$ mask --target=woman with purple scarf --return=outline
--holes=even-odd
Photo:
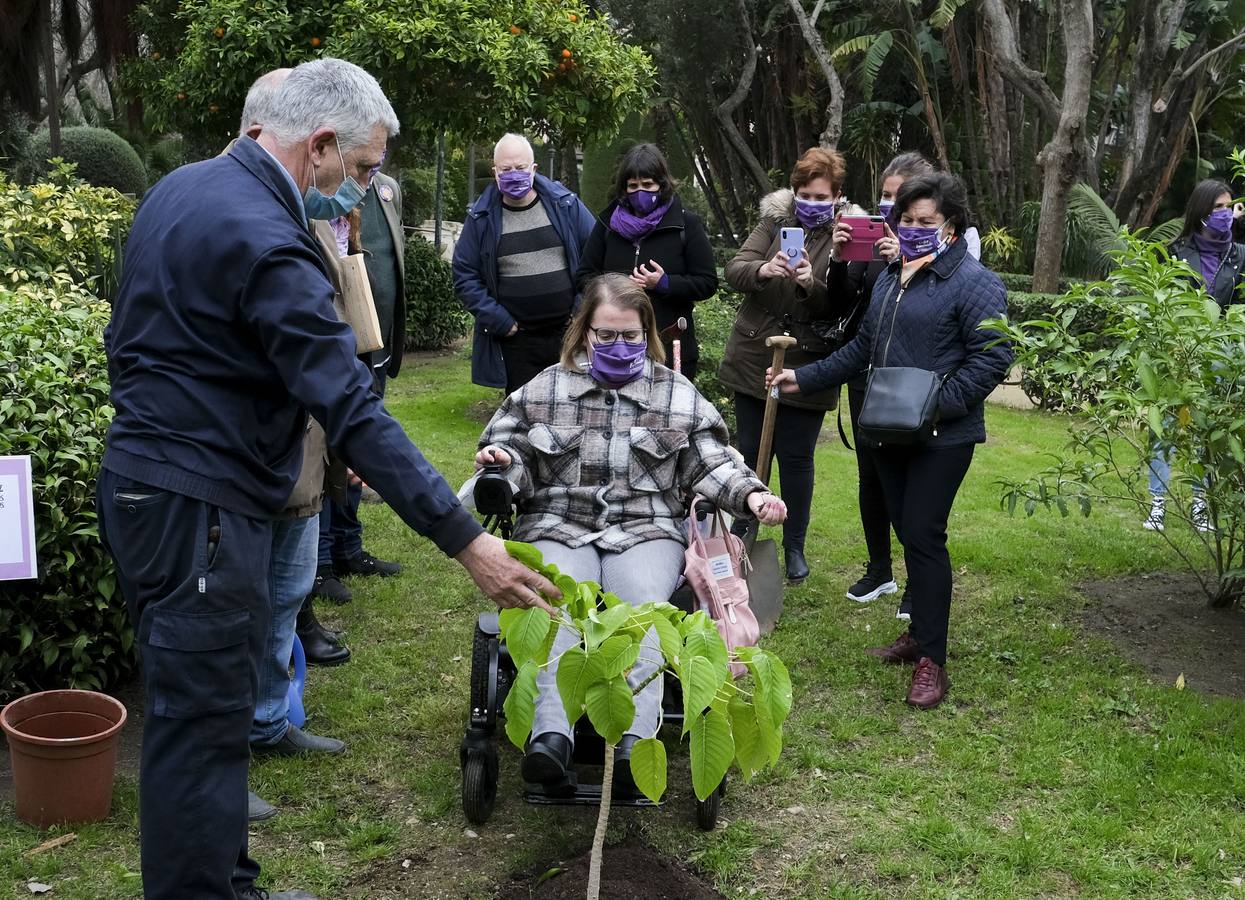
[[[1222,181],[1209,179],[1199,183],[1190,195],[1186,208],[1182,233],[1168,249],[1172,257],[1184,261],[1200,279],[1200,283],[1224,311],[1229,305],[1243,303],[1239,290],[1245,268],[1245,244],[1233,242],[1233,223],[1245,214],[1245,207],[1234,205],[1229,186]],[[1149,466],[1149,487],[1152,498],[1151,512],[1143,524],[1147,530],[1163,531],[1167,488],[1170,477],[1170,465],[1164,454],[1157,451]],[[1212,527],[1199,491],[1196,487],[1190,516],[1196,528],[1205,532]]]
[[[683,207],[663,154],[654,144],[642,143],[630,148],[621,159],[614,180],[613,199],[601,214],[583,250],[575,282],[580,292],[591,278],[610,272],[623,274],[647,292],[655,312],[659,332],[684,317],[689,327],[681,337],[681,370],[688,379],[695,379],[699,354],[693,319],[693,305],[714,295],[717,288],[717,272],[712,248],[700,217]],[[668,357],[673,354],[668,340],[664,345]]]

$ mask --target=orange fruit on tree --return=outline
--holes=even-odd
[[[187,98],[187,93],[179,91],[176,95],[176,99],[181,102],[184,102]]]
[[[561,51],[561,55],[563,59],[570,59],[574,56],[570,49],[565,48]]]
[[[219,106],[216,104],[211,104],[209,107],[209,112],[214,114],[219,112]]]
[[[214,31],[214,35],[218,38],[223,37],[225,33],[225,29],[222,27],[217,27]]]
[[[522,30],[519,26],[512,24],[509,29],[509,32],[514,35],[518,35],[522,33]]]
[[[321,38],[317,36],[313,36],[310,40],[310,45],[314,48],[321,46],[322,42]]]
[[[570,21],[574,23],[578,22],[578,18],[577,14],[572,13],[569,17]]]
[[[158,61],[162,56],[160,52],[157,51],[152,53],[150,58],[153,60]]]

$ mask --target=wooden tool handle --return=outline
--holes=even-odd
[[[757,474],[761,481],[768,485],[771,466],[771,455],[774,429],[778,406],[779,388],[774,386],[767,391],[760,445],[757,460]],[[783,370],[786,349],[797,344],[796,339],[788,335],[778,335],[767,338],[765,344],[773,349],[772,371],[776,374]]]

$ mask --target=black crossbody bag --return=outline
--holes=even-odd
[[[885,446],[911,446],[923,444],[937,434],[938,397],[945,377],[931,371],[914,367],[889,367],[885,366],[894,332],[899,303],[908,286],[900,287],[895,299],[890,328],[882,359],[883,366],[873,366],[881,328],[876,335],[871,352],[866,391],[858,423],[859,430],[864,438]]]

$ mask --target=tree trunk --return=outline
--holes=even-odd
[[[45,94],[49,134],[49,149],[52,157],[61,156],[61,137],[59,107],[60,102],[59,83],[57,76],[54,43],[54,7],[53,0],[44,0],[44,16],[43,41]]]
[[[805,11],[801,0],[788,0],[788,4],[791,8],[806,42],[821,70],[829,89],[830,96],[826,109],[826,125],[819,138],[819,145],[827,149],[835,149],[842,136],[842,122],[844,109],[843,90],[842,84],[829,53],[816,28],[816,24]]]
[[[722,207],[721,200],[712,179],[711,174],[701,163],[701,159],[689,142],[682,123],[672,105],[667,103],[666,110],[674,133],[691,166],[694,178],[700,187],[720,232],[725,240],[737,245],[740,241]]]
[[[748,96],[756,70],[758,52],[752,34],[746,0],[737,0],[736,6],[741,19],[742,35],[747,45],[747,55],[737,84],[732,94],[715,108],[715,115],[727,141],[742,162],[748,176],[754,183],[760,196],[770,189],[768,175],[743,137],[733,119],[733,114]]]
[[[1043,192],[1033,275],[1033,291],[1037,293],[1054,293],[1058,287],[1065,236],[1068,194],[1083,172],[1086,152],[1085,130],[1092,85],[1093,47],[1094,32],[1092,0],[1064,0],[1060,5],[1061,28],[1063,36],[1065,64],[1060,115],[1054,136],[1038,156],[1043,173]]]
[[[598,900],[600,892],[602,860],[612,797],[612,783],[615,758],[615,748],[606,742],[604,768],[602,776],[601,798],[590,858],[590,867],[587,890],[587,900]]]

